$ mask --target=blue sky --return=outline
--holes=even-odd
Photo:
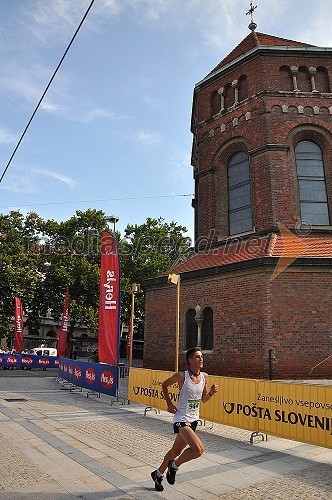
[[[207,74],[247,35],[249,0],[96,0],[91,10],[32,123],[0,186],[0,212],[7,213],[12,209],[19,209],[24,213],[35,211],[43,217],[61,220],[71,217],[76,210],[101,209],[108,215],[115,214],[120,218],[117,228],[122,232],[128,223],[141,224],[149,217],[162,217],[169,222],[173,220],[187,227],[189,236],[193,237],[193,212],[191,202],[194,185],[190,161],[192,137],[190,127],[193,87]],[[0,95],[0,169],[2,173],[40,97],[91,0],[0,0],[0,40],[1,62]],[[323,46],[332,46],[332,33],[330,27],[330,0],[320,0],[313,5],[311,0],[256,0],[254,19],[258,26],[257,31]]]

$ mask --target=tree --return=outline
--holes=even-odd
[[[48,312],[56,321],[61,316],[66,288],[70,289],[70,323],[69,338],[73,333],[76,324],[84,324],[97,334],[99,289],[101,232],[108,229],[105,214],[99,210],[88,209],[86,212],[78,211],[69,219],[65,221],[44,220],[35,213],[31,213],[25,216],[15,210],[6,215],[0,214],[0,336],[13,334],[13,296],[21,297],[27,318],[26,325],[30,333],[37,333],[42,318]],[[184,236],[186,228],[174,222],[168,223],[161,219],[148,218],[143,225],[127,225],[123,239],[118,231],[115,235],[118,242],[121,262],[121,317],[123,323],[128,324],[130,316],[131,296],[131,284],[156,276],[168,270],[173,262],[182,255],[187,254],[190,244],[190,239]],[[144,300],[141,293],[137,298],[136,315],[137,325],[141,328],[144,317]]]
[[[162,218],[147,218],[146,223],[139,225],[132,225],[128,224],[125,230],[124,238],[119,243],[119,247],[121,259],[122,281],[122,318],[129,322],[131,301],[130,296],[132,283],[138,283],[149,278],[155,277],[167,271],[176,260],[188,254],[191,242],[190,238],[183,235],[187,229],[173,221],[168,223]],[[144,299],[142,293],[136,297],[136,310],[135,315],[138,323],[142,322],[144,318]]]

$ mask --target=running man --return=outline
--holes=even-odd
[[[203,368],[203,356],[200,347],[189,348],[186,354],[186,358],[188,365],[188,369],[184,372],[179,371],[164,381],[162,385],[163,394],[167,404],[167,410],[174,415],[173,423],[174,433],[177,434],[172,447],[166,454],[159,468],[150,474],[155,484],[155,489],[162,492],[164,488],[162,485],[163,475],[167,468],[166,478],[168,483],[172,485],[175,483],[175,476],[178,469],[182,464],[191,460],[200,457],[204,451],[203,443],[195,433],[199,418],[199,408],[201,400],[204,403],[210,400],[213,395],[218,391],[218,386],[213,384],[208,392],[207,385],[208,375],[200,370]],[[180,391],[177,407],[172,403],[169,394],[168,387],[178,383]]]

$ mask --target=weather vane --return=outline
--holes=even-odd
[[[250,15],[251,17],[251,21],[248,27],[251,31],[254,31],[257,27],[256,23],[254,23],[253,18],[253,14],[257,6],[253,6],[252,0],[250,3],[250,8],[246,14],[247,15],[251,14]]]

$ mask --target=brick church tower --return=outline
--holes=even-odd
[[[192,152],[195,186],[193,205],[195,216],[195,252],[184,260],[176,263],[170,271],[180,275],[181,291],[179,330],[180,368],[185,349],[197,344],[203,348],[205,368],[209,373],[230,376],[265,378],[329,378],[332,374],[332,344],[332,92],[332,48],[323,48],[256,32],[251,24],[252,32],[203,79],[195,86],[192,116],[193,147]],[[176,299],[176,287],[168,284],[167,275],[143,282],[146,299],[144,367],[174,370]]]

